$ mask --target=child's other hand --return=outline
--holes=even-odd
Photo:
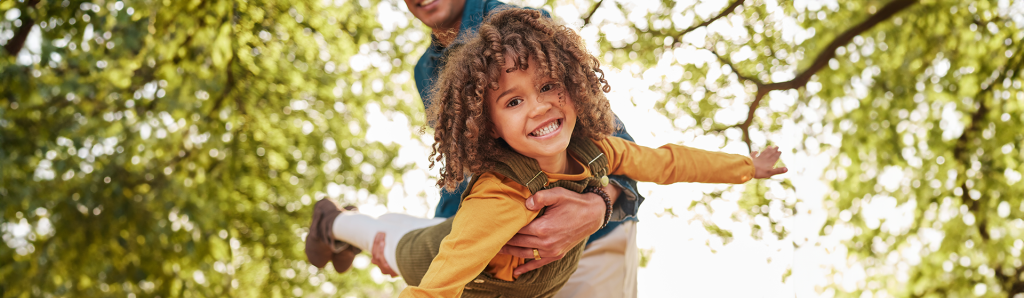
[[[750,153],[755,170],[754,177],[759,179],[768,178],[778,174],[786,173],[788,170],[786,167],[774,168],[774,166],[778,160],[781,154],[777,146],[770,146],[762,152],[754,151]]]

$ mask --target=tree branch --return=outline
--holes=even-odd
[[[743,140],[748,146],[748,152],[753,152],[752,141],[750,137],[749,129],[752,124],[754,117],[755,112],[763,98],[767,93],[764,89],[758,88],[755,98],[751,103],[748,110],[748,114],[746,120],[742,123],[739,126],[742,132]]]
[[[1009,276],[1003,273],[1003,266],[997,266],[994,271],[996,278],[1003,284],[1008,297],[1012,297],[1017,294],[1024,293],[1024,282],[1017,280],[1011,275]],[[1020,267],[1013,268],[1013,272],[1024,272],[1024,266],[1018,266]]]
[[[1020,76],[1021,71],[1024,66],[1024,56],[1018,55],[1016,61],[1008,61],[1006,68],[1002,69],[997,77],[990,81],[982,83],[982,89],[975,95],[975,99],[978,103],[978,108],[975,112],[971,114],[970,123],[958,139],[953,150],[954,158],[964,163],[966,158],[964,155],[967,153],[967,146],[971,137],[975,135],[981,128],[980,122],[982,122],[987,114],[989,109],[984,100],[984,95],[990,93],[996,84],[1008,78],[1012,79]],[[1018,45],[1018,50],[1024,50],[1024,42]]]
[[[605,0],[601,0],[596,3],[593,6],[587,15],[583,20],[583,25],[580,27],[584,27],[586,26],[590,23],[591,19],[596,11],[600,6],[603,2]]]
[[[27,8],[32,8],[33,10],[40,0],[29,0],[26,4],[26,9],[22,9],[20,19],[22,23],[15,34],[7,43],[4,47],[8,55],[16,56],[22,48],[31,30],[35,23],[28,13]]]
[[[235,84],[235,80],[233,72],[231,70],[232,66],[235,61],[233,54],[232,57],[228,62],[225,68],[227,73],[227,76],[225,84],[225,90],[221,94],[221,95],[215,102],[213,107],[210,111],[210,115],[217,113],[221,106],[233,89]]]
[[[1007,67],[1001,69],[998,76],[989,81],[982,83],[982,89],[975,95],[975,99],[978,103],[978,109],[971,115],[969,124],[956,142],[953,151],[954,158],[967,168],[969,167],[967,158],[968,146],[971,140],[977,136],[984,124],[982,124],[989,112],[989,108],[985,100],[985,95],[991,93],[993,86],[1006,79],[1013,79],[1020,76],[1021,69],[1024,68],[1024,56],[1017,55],[1007,62]],[[970,197],[969,193],[970,189],[967,184],[968,180],[966,173],[962,173],[964,178],[960,185],[962,203],[966,205],[971,212],[978,214],[978,231],[983,240],[990,240],[990,235],[987,229],[987,221],[980,209],[983,204],[981,201],[984,197],[980,197],[976,199]],[[1017,45],[1019,50],[1024,50],[1024,42]],[[1012,60],[1016,57],[1016,61]]]
[[[729,66],[734,74],[741,80],[750,82],[756,85],[759,89],[765,84],[758,79],[741,74],[728,58],[721,56],[717,52],[712,50],[711,53],[723,64]]]
[[[724,9],[717,15],[701,23],[692,26],[682,31],[675,36],[674,35],[674,40],[678,42],[682,39],[683,36],[699,28],[707,26],[721,18],[731,13],[738,7],[743,4],[745,0],[736,0]]]
[[[807,83],[812,76],[826,66],[829,60],[835,57],[835,53],[838,48],[849,43],[858,35],[872,28],[883,21],[891,17],[897,13],[918,2],[918,0],[894,0],[877,11],[877,13],[853,27],[847,30],[837,37],[822,50],[818,54],[810,67],[797,74],[795,78],[789,81],[768,84],[763,87],[772,90],[781,90],[794,89],[802,87]]]
[[[749,128],[753,121],[755,110],[759,105],[764,96],[771,91],[803,88],[813,75],[822,69],[835,56],[836,49],[851,42],[853,38],[870,29],[899,12],[917,3],[919,0],[894,0],[883,7],[864,21],[848,29],[834,39],[822,50],[818,54],[811,65],[806,69],[800,72],[791,80],[783,82],[765,83],[750,77],[742,75],[729,61],[712,51],[722,63],[731,67],[733,73],[742,80],[754,83],[757,87],[755,99],[751,102],[746,120],[739,126],[743,133],[744,142],[748,145],[748,150],[752,152],[752,145],[749,135]],[[691,28],[699,27],[699,25]]]
[[[1024,57],[1019,55],[1014,57],[1016,61],[1011,60],[1006,63],[1007,67],[1000,70],[998,76],[981,84],[982,88],[974,97],[978,104],[978,109],[970,116],[971,122],[957,140],[953,150],[954,158],[968,168],[967,148],[971,140],[975,138],[982,126],[981,122],[984,121],[989,112],[989,108],[985,101],[985,95],[991,93],[993,86],[1006,79],[1013,79],[1020,76],[1020,72],[1024,66]],[[988,200],[982,195],[976,202],[969,194],[970,189],[967,185],[968,178],[964,178],[960,185],[962,203],[967,206],[972,213],[978,214],[978,231],[983,240],[989,240],[991,236],[988,231],[986,218],[980,209],[984,204],[983,199]],[[996,278],[1006,290],[1008,297],[1024,292],[1024,282],[1015,278],[1014,274],[1008,275],[1004,274],[1002,266],[997,266],[994,271]],[[1024,270],[1024,266],[1019,266],[1013,270],[1018,273]],[[1018,51],[1024,50],[1024,42],[1018,45]],[[965,173],[962,173],[963,177],[967,177]]]

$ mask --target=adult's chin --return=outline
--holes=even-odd
[[[447,29],[456,22],[448,20],[448,16],[446,12],[436,12],[431,15],[427,17],[421,19],[427,26],[433,29]]]

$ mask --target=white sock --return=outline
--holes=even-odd
[[[373,240],[378,232],[386,232],[384,252],[389,266],[397,272],[399,269],[396,256],[397,244],[405,234],[413,230],[442,223],[444,218],[423,219],[403,214],[385,214],[377,219],[355,212],[344,212],[335,219],[332,228],[332,232],[335,239],[351,244],[365,251],[372,252]]]

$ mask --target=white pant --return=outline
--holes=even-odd
[[[639,262],[639,256],[636,244],[636,221],[627,221],[602,238],[594,241],[587,246],[582,255],[577,270],[555,297],[559,298],[582,297],[637,297],[637,273]]]

